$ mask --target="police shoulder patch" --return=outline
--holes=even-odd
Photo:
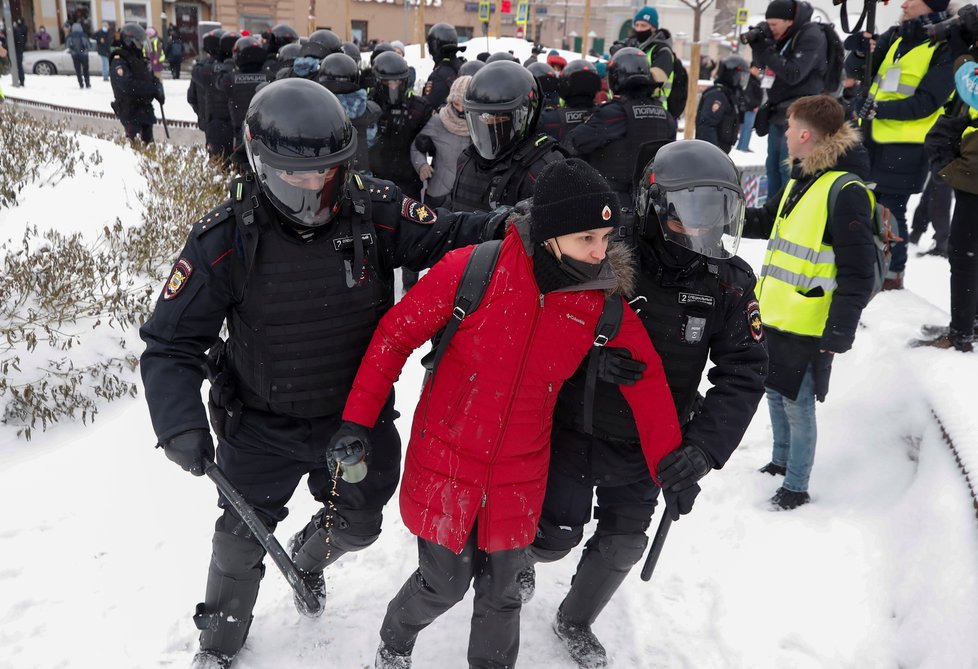
[[[745,311],[746,316],[750,332],[753,339],[758,342],[762,340],[764,335],[761,317],[759,308],[759,304],[757,300],[750,300],[747,305]]]
[[[123,76],[124,74],[124,70],[121,66],[116,68],[116,74],[119,76]]]
[[[721,108],[721,103],[719,100],[716,100],[712,103],[711,108],[711,112],[713,113],[717,113]]]
[[[175,264],[164,288],[162,296],[164,300],[171,300],[178,296],[186,286],[194,270],[193,265],[185,258],[181,257]]]
[[[401,214],[402,218],[422,224],[433,224],[437,217],[435,212],[428,206],[418,201],[404,195],[402,202],[401,209]]]

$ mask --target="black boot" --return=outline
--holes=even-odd
[[[233,658],[219,652],[206,650],[203,650],[195,654],[191,665],[191,669],[229,669]]]
[[[410,654],[406,655],[398,654],[384,643],[382,641],[375,657],[374,669],[411,669],[412,661]]]
[[[780,487],[770,501],[775,510],[791,510],[808,503],[812,500],[807,492],[799,492],[791,491],[783,487]]]
[[[517,578],[519,586],[519,593],[522,605],[532,601],[535,593],[535,566],[531,564],[518,573]]]
[[[962,352],[973,352],[974,333],[963,333],[948,327],[930,326],[924,326],[922,330],[923,336],[911,342],[910,346],[914,348],[923,347],[929,347],[948,350],[952,349]]]
[[[561,610],[559,609],[553,624],[553,629],[558,638],[563,642],[569,654],[575,663],[582,669],[598,669],[608,666],[607,655],[604,648],[590,629],[590,625],[570,622],[565,619]]]
[[[302,574],[306,585],[320,601],[319,611],[310,610],[306,604],[298,595],[294,595],[294,604],[301,615],[314,618],[319,617],[324,612],[326,597],[326,589],[324,575],[324,569],[346,552],[330,544],[330,530],[326,528],[328,514],[325,510],[316,514],[304,528],[290,539],[287,550],[295,565]],[[342,522],[339,518],[335,517],[332,522]]]

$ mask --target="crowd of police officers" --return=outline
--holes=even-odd
[[[271,529],[287,517],[286,505],[303,475],[322,509],[292,538],[288,550],[312,591],[325,602],[324,568],[345,554],[369,547],[381,532],[382,511],[398,484],[401,451],[393,393],[369,439],[368,474],[355,485],[339,477],[341,411],[376,324],[395,299],[394,268],[422,271],[453,248],[501,237],[509,210],[532,194],[536,176],[547,164],[578,155],[602,172],[619,197],[623,224],[615,236],[633,248],[639,278],[629,298],[660,354],[684,433],[683,444],[660,465],[662,491],[647,472],[633,418],[618,386],[635,382],[641,371],[622,351],[602,350],[597,386],[586,383],[583,367],[556,398],[552,460],[542,518],[519,583],[524,602],[533,597],[535,563],[561,559],[582,541],[592,515],[598,520],[553,628],[580,667],[606,667],[608,655],[590,627],[646,549],[648,528],[661,490],[675,519],[691,510],[704,475],[723,466],[739,443],[763,394],[768,359],[751,269],[709,235],[671,234],[662,226],[673,193],[740,189],[739,174],[723,150],[703,141],[681,141],[659,161],[648,161],[676,138],[676,119],[663,104],[661,77],[652,76],[649,53],[629,44],[616,51],[607,67],[612,101],[594,106],[603,82],[592,62],[572,60],[560,73],[524,68],[508,52],[466,62],[452,26],[432,26],[426,42],[436,65],[420,96],[412,94],[406,60],[391,45],[380,45],[364,68],[358,48],[321,29],[304,40],[288,25],[277,25],[258,38],[215,30],[205,35],[188,94],[211,155],[240,166],[228,198],[196,222],[141,335],[147,345],[140,367],[158,445],[169,459],[196,476],[214,459]],[[222,495],[205,595],[193,618],[201,632],[195,667],[228,667],[246,640],[264,568],[262,545]],[[473,143],[460,157],[454,186],[443,208],[430,207],[408,155],[414,137],[460,74],[471,74],[463,110]],[[724,86],[740,87],[743,61],[728,63]],[[377,667],[410,667],[410,656],[378,655]],[[721,221],[730,213],[706,206],[703,221]],[[198,392],[205,376],[211,382],[207,412]],[[707,362],[712,363],[706,395],[698,391]],[[316,615],[298,598],[300,613]],[[373,124],[355,123],[363,113]],[[590,426],[580,416],[594,412]]]

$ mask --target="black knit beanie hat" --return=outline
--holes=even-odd
[[[548,164],[541,172],[536,182],[531,210],[530,234],[532,243],[537,244],[554,237],[593,229],[619,225],[619,205],[618,198],[600,173],[581,159],[573,158]]]
[[[795,0],[773,0],[766,9],[765,18],[770,19],[794,20],[795,16]]]

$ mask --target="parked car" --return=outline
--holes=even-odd
[[[25,51],[23,60],[25,71],[38,75],[75,75],[71,54],[66,49],[56,50],[46,50]],[[89,60],[90,76],[101,75],[101,59],[96,50],[96,41],[90,38]]]

